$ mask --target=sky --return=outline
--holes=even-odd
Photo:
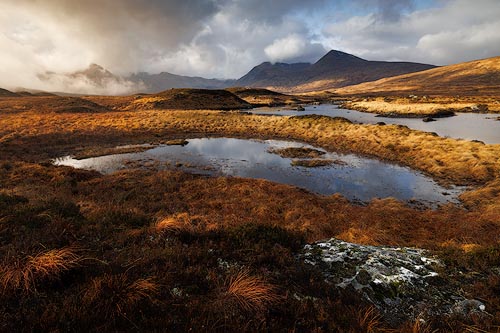
[[[255,66],[265,61],[276,62],[315,62],[329,50],[336,49],[370,60],[409,61],[444,65],[500,55],[500,0],[247,0],[0,0],[0,88],[21,87],[48,90],[74,90],[71,92],[95,92],[83,82],[69,87],[59,74],[69,73],[87,68],[92,63],[98,64],[116,74],[124,76],[138,72],[158,73],[163,71],[184,75],[212,78],[239,78]],[[123,93],[134,88],[130,82],[124,80],[103,93]],[[42,75],[52,71],[55,75]]]

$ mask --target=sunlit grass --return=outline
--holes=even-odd
[[[78,249],[70,247],[50,250],[41,252],[33,256],[28,256],[22,259],[14,260],[14,263],[3,263],[0,269],[0,285],[5,293],[6,292],[21,290],[25,292],[35,292],[38,283],[47,280],[55,280],[64,272],[68,271],[73,268],[79,266],[83,258],[78,253]]]
[[[239,306],[243,309],[249,311],[262,311],[280,299],[279,295],[276,292],[276,288],[261,277],[251,275],[248,270],[242,269],[228,279],[225,295],[230,298],[234,298]]]

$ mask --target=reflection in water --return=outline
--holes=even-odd
[[[394,197],[404,201],[414,201],[431,204],[450,202],[457,202],[457,195],[461,192],[461,188],[444,189],[428,177],[411,169],[387,163],[374,159],[363,158],[352,154],[344,155],[333,153],[327,153],[321,158],[342,161],[346,164],[334,164],[326,167],[308,168],[290,165],[292,160],[268,152],[269,149],[292,147],[314,147],[300,143],[271,140],[267,141],[246,140],[226,138],[202,139],[190,139],[188,146],[161,146],[142,152],[103,156],[80,160],[67,157],[56,159],[55,164],[95,170],[104,173],[110,173],[122,169],[141,167],[164,169],[180,166],[187,171],[210,175],[233,176],[267,179],[276,182],[293,185],[326,195],[340,193],[349,199],[366,202],[374,198]]]
[[[315,114],[333,117],[342,117],[348,119],[353,122],[360,123],[375,124],[378,122],[384,122],[387,124],[396,124],[405,125],[412,129],[430,132],[434,132],[443,137],[449,137],[457,139],[474,140],[479,140],[489,144],[500,144],[500,121],[497,121],[498,114],[457,113],[455,117],[438,118],[433,122],[424,122],[419,118],[398,118],[376,117],[376,114],[343,109],[339,109],[336,105],[328,104],[324,104],[316,106],[306,106],[304,111],[293,111],[278,107],[268,108],[259,108],[248,111],[257,114],[269,114],[286,116],[307,115]]]

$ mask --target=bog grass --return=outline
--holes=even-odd
[[[21,260],[15,260],[9,263],[4,260],[0,269],[0,285],[4,293],[19,291],[19,290],[28,293],[36,292],[38,284],[44,282],[57,279],[65,272],[70,270],[75,267],[79,266],[83,259],[78,253],[78,249],[69,247],[50,250],[38,253],[32,256],[27,256]]]
[[[135,110],[88,114],[56,113],[41,109],[0,113],[0,255],[2,262],[0,273],[0,317],[9,319],[2,322],[1,330],[50,331],[233,331],[252,332],[265,330],[362,332],[367,331],[462,331],[472,328],[492,331],[500,324],[499,284],[490,268],[499,266],[500,202],[500,146],[443,138],[394,125],[384,126],[353,124],[345,120],[314,116],[292,117],[272,117],[212,111]],[[104,176],[95,172],[54,166],[47,162],[53,157],[73,153],[81,156],[98,154],[121,143],[142,143],[207,136],[220,136],[291,139],[312,144],[330,151],[352,152],[388,160],[421,170],[442,182],[475,185],[462,195],[463,206],[446,205],[436,210],[411,208],[394,199],[373,200],[365,206],[354,205],[339,195],[319,196],[291,186],[254,179],[205,177],[172,171],[127,170]],[[447,281],[443,283],[462,283],[465,295],[485,300],[493,319],[482,324],[438,317],[432,318],[423,326],[412,320],[395,327],[389,325],[353,291],[335,289],[325,283],[319,270],[296,261],[296,255],[305,243],[329,237],[365,244],[424,247],[440,255],[451,272],[463,272],[472,279]],[[95,260],[85,262],[77,248],[84,248]],[[226,311],[230,304],[237,304],[237,312]],[[119,102],[118,98],[109,102],[108,108]]]
[[[242,269],[229,278],[227,284],[227,290],[224,295],[227,297],[235,299],[237,304],[243,309],[248,311],[257,312],[263,311],[270,305],[277,302],[280,298],[276,291],[276,287],[269,283],[264,279],[258,276],[251,275],[249,271],[245,269]]]

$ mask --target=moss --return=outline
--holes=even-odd
[[[329,166],[333,164],[336,164],[334,160],[326,159],[313,159],[309,160],[293,160],[291,163],[292,166],[308,167],[309,168],[320,167]]]
[[[228,232],[229,241],[235,246],[245,248],[259,246],[266,248],[271,248],[278,244],[283,247],[291,249],[295,251],[299,250],[304,243],[303,235],[289,231],[277,226],[269,226],[257,224],[245,224],[235,228],[231,228]]]

